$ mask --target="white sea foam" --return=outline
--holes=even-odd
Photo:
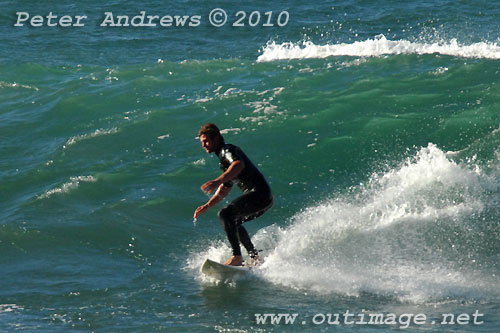
[[[251,108],[254,116],[240,117],[239,120],[243,122],[256,122],[260,124],[273,118],[279,116],[281,116],[285,113],[282,111],[278,111],[278,106],[274,104],[274,99],[285,90],[283,87],[278,87],[276,88],[267,90],[257,93],[257,96],[262,96],[262,99],[255,101],[246,103],[245,105]]]
[[[193,101],[196,103],[205,103],[213,101],[215,99],[220,99],[231,98],[232,96],[236,96],[239,94],[244,93],[241,89],[233,87],[229,88],[228,88],[223,92],[222,93],[223,86],[218,86],[215,90],[206,92],[210,95],[208,95],[204,97],[199,96]],[[178,99],[178,100],[182,100],[185,98],[180,98],[182,99]],[[192,101],[190,98],[188,101]],[[213,93],[214,95],[211,94]]]
[[[80,183],[85,182],[95,183],[98,180],[93,176],[78,176],[76,177],[71,177],[69,182],[67,182],[60,186],[47,191],[38,197],[38,199],[41,199],[48,198],[55,194],[67,193],[79,187]]]
[[[15,88],[31,89],[37,91],[39,91],[39,88],[32,86],[20,84],[16,82],[10,83],[2,81],[0,81],[0,88],[8,87]]]
[[[233,132],[231,133],[237,134],[241,132],[243,130],[240,128],[226,128],[228,129],[224,129],[220,130],[220,133],[224,135]]]
[[[439,54],[459,57],[470,58],[500,59],[500,45],[492,42],[480,42],[467,45],[461,44],[455,39],[444,42],[435,42],[431,43],[423,42],[413,42],[406,40],[389,40],[383,35],[379,35],[372,39],[350,43],[346,43],[317,45],[309,41],[298,43],[292,43],[290,42],[278,44],[275,42],[270,42],[263,48],[262,53],[257,60],[259,62],[266,62],[280,60],[318,58],[324,58],[332,56],[374,57],[385,55],[412,54]]]
[[[158,140],[162,140],[165,139],[170,138],[170,134],[167,134],[163,135],[157,137]]]
[[[206,165],[206,160],[204,158],[200,158],[202,159],[199,159],[193,162],[193,165],[198,166],[202,166]]]
[[[0,313],[11,312],[22,310],[26,309],[25,308],[16,304],[0,304]]]
[[[66,143],[63,147],[65,149],[74,144],[81,141],[93,138],[100,136],[118,133],[118,129],[116,128],[113,128],[109,129],[98,129],[91,133],[71,137]]]

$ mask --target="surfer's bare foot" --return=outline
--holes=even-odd
[[[233,256],[225,262],[226,265],[237,266],[243,266],[243,257],[241,256]]]

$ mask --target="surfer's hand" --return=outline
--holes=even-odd
[[[220,182],[215,180],[211,180],[202,185],[201,188],[205,193],[209,194],[213,192],[220,186]]]
[[[196,219],[198,218],[198,216],[205,212],[210,208],[208,204],[204,204],[206,205],[199,206],[195,211],[193,218]]]

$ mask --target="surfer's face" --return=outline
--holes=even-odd
[[[208,137],[204,134],[201,134],[199,138],[202,146],[209,154],[215,151],[216,145],[217,144],[216,139],[212,139]]]

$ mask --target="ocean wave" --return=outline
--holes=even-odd
[[[91,133],[87,134],[80,135],[74,136],[69,139],[68,140],[63,147],[63,149],[65,149],[76,143],[81,142],[81,141],[93,138],[100,136],[118,133],[118,129],[116,128],[112,128],[110,129],[98,129]]]
[[[324,58],[335,56],[372,57],[387,55],[412,54],[439,54],[467,58],[500,59],[500,44],[489,42],[482,42],[465,45],[461,44],[455,39],[445,42],[436,42],[432,43],[420,42],[413,42],[406,40],[389,40],[383,35],[378,35],[375,38],[352,43],[348,43],[317,45],[312,42],[307,41],[300,43],[292,43],[290,42],[278,44],[275,42],[270,42],[263,48],[262,53],[258,58],[256,62],[267,62],[281,60],[319,58]]]
[[[67,182],[60,186],[47,191],[38,197],[38,199],[43,199],[48,198],[55,194],[66,193],[67,193],[79,187],[80,183],[85,182],[95,183],[98,180],[93,176],[78,176],[76,177],[71,177],[69,182]]]

